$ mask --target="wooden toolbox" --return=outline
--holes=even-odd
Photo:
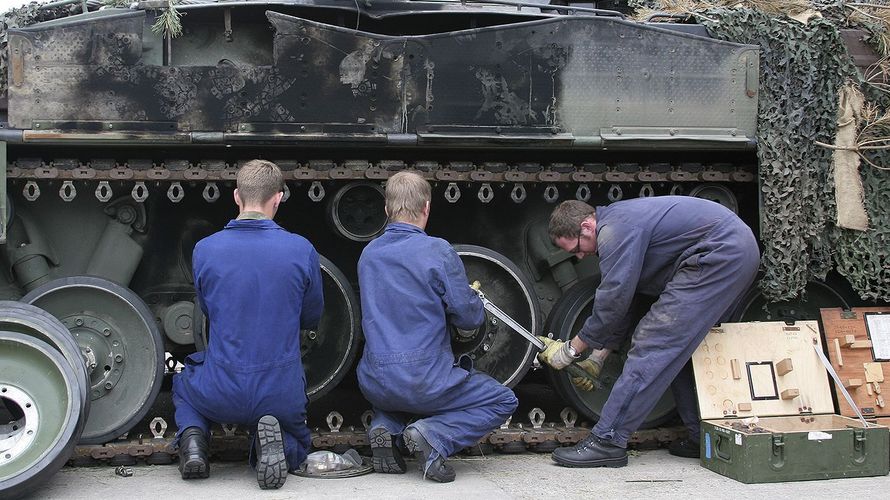
[[[712,329],[692,357],[702,420],[701,462],[704,467],[744,483],[756,483],[886,475],[890,466],[890,435],[887,428],[835,414],[827,372],[817,352],[823,350],[818,325],[816,321],[802,321],[791,325],[781,322],[726,323]]]
[[[838,308],[821,310],[822,325],[827,345],[827,351],[833,367],[862,414],[867,418],[884,417],[890,416],[890,307],[872,307],[847,310]],[[856,416],[856,412],[848,403],[839,390],[835,388],[837,400],[841,415]]]

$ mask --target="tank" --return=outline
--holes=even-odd
[[[550,212],[561,200],[576,199],[599,205],[629,198],[671,194],[703,197],[731,208],[758,232],[760,218],[756,142],[760,68],[760,47],[713,39],[703,26],[665,17],[640,22],[590,4],[552,5],[538,1],[340,1],[332,0],[208,2],[183,0],[171,8],[166,1],[142,1],[123,8],[103,7],[97,2],[61,2],[17,13],[6,32],[4,124],[0,132],[0,156],[6,164],[0,202],[5,272],[0,279],[0,320],[38,313],[43,323],[12,329],[34,341],[0,337],[0,342],[27,344],[27,355],[39,359],[49,340],[65,346],[67,364],[47,355],[42,362],[60,374],[52,380],[13,379],[25,393],[39,395],[46,384],[69,389],[79,422],[56,422],[45,429],[92,461],[123,455],[113,443],[123,435],[152,434],[155,441],[129,456],[169,462],[169,417],[169,393],[162,386],[186,355],[202,347],[212,335],[194,302],[190,253],[198,240],[218,230],[238,212],[232,200],[236,168],[252,158],[275,161],[285,172],[287,192],[276,220],[285,228],[308,237],[323,257],[326,309],[319,329],[301,333],[310,399],[310,425],[323,428],[313,439],[315,446],[363,445],[361,427],[368,419],[352,373],[361,345],[356,263],[364,245],[384,229],[383,187],[390,174],[410,168],[433,183],[433,199],[427,232],[455,243],[469,274],[492,301],[534,334],[571,338],[589,312],[599,275],[596,262],[581,261],[551,245],[546,231]],[[598,392],[577,391],[564,374],[532,369],[535,348],[491,316],[480,330],[453,332],[454,351],[472,356],[478,368],[517,390],[522,405],[513,422],[487,443],[504,451],[546,450],[580,438],[575,422],[595,420],[622,365],[621,352],[611,357]],[[740,315],[796,315],[794,302],[780,311],[755,290]],[[646,428],[666,426],[675,415],[668,393],[646,420]],[[0,489],[24,488],[38,479],[0,474]],[[237,448],[237,431],[227,428],[216,446],[216,454]],[[22,419],[25,396],[4,398],[11,420]],[[826,306],[844,299],[828,284]],[[41,463],[37,469],[51,473],[58,463]],[[362,402],[338,408],[345,399]]]

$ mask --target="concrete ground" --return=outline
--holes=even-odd
[[[422,480],[414,462],[409,461],[409,473],[402,475],[373,474],[347,479],[310,479],[291,475],[281,490],[262,491],[258,488],[253,473],[245,463],[211,463],[211,478],[204,480],[181,481],[177,466],[136,466],[132,477],[117,477],[113,467],[79,468],[65,467],[29,498],[42,499],[98,499],[130,498],[211,499],[215,500],[236,499],[330,498],[339,500],[409,498],[459,498],[463,500],[517,498],[537,499],[684,498],[732,498],[777,500],[787,498],[883,498],[890,489],[890,477],[882,477],[749,485],[723,477],[700,466],[697,460],[672,457],[664,450],[638,452],[630,457],[630,466],[617,469],[570,469],[554,465],[547,454],[495,455],[484,457],[456,457],[450,460],[457,473],[456,482],[440,484]]]

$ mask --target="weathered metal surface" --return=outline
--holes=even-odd
[[[544,422],[544,412],[534,408],[529,414],[529,422],[507,424],[483,437],[476,446],[463,450],[471,454],[478,448],[510,453],[527,451],[536,452],[548,452],[553,449],[540,446],[551,441],[557,447],[572,445],[588,436],[591,430],[584,426],[575,426],[575,420],[564,418],[575,414],[569,409],[563,410],[563,422]],[[127,437],[101,445],[83,445],[75,447],[71,463],[77,465],[106,465],[132,464],[144,459],[147,463],[171,463],[162,461],[166,456],[171,462],[177,453],[173,432],[166,432],[166,422],[163,429],[150,429],[151,438],[147,434]],[[368,447],[367,429],[362,426],[342,427],[343,419],[337,411],[328,415],[328,429],[314,428],[311,435],[311,446],[317,450],[344,450],[348,448],[364,448]],[[225,426],[221,429],[212,429],[211,459],[240,460],[246,457],[249,449],[250,438],[247,430],[236,426]],[[663,427],[656,429],[641,430],[633,433],[628,442],[631,449],[651,449],[666,445],[686,435],[684,427]],[[164,421],[157,417],[152,423]]]
[[[757,107],[757,47],[724,42],[611,17],[559,16],[509,24],[423,35],[393,36],[340,27],[269,11],[265,18],[249,17],[238,37],[255,51],[263,47],[261,24],[274,29],[270,58],[255,56],[251,62],[238,50],[214,48],[215,65],[206,65],[206,56],[189,60],[189,44],[181,40],[170,65],[157,58],[156,40],[146,33],[146,12],[126,9],[96,14],[9,31],[11,49],[10,124],[15,128],[49,132],[25,134],[25,141],[91,140],[126,140],[129,133],[150,131],[177,140],[176,132],[228,132],[221,140],[321,140],[399,142],[429,146],[466,143],[492,145],[547,144],[553,147],[634,147],[655,141],[662,147],[704,145],[728,149],[750,147]]]

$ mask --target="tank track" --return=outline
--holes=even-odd
[[[644,164],[634,163],[551,163],[451,162],[383,160],[374,162],[362,160],[313,160],[308,162],[276,161],[285,172],[285,178],[292,186],[311,182],[307,193],[314,202],[324,197],[322,181],[384,180],[400,170],[413,169],[431,181],[449,183],[444,195],[451,201],[456,201],[455,192],[470,184],[479,186],[477,195],[483,203],[495,185],[511,189],[512,202],[521,203],[526,199],[525,185],[540,184],[546,197],[555,202],[559,192],[557,185],[577,184],[576,199],[590,198],[590,185],[609,185],[609,199],[621,199],[621,184],[640,184],[640,196],[653,195],[652,183],[672,183],[671,193],[682,192],[683,183],[749,183],[755,180],[755,167],[721,163]],[[68,201],[77,196],[77,187],[99,183],[93,194],[101,201],[109,201],[118,185],[132,186],[130,193],[137,202],[148,199],[149,187],[167,186],[166,195],[173,202],[181,201],[185,194],[184,184],[194,187],[204,183],[203,198],[209,203],[219,198],[217,183],[234,182],[239,163],[212,161],[166,160],[159,163],[145,158],[122,163],[112,160],[96,159],[85,162],[75,159],[48,160],[20,158],[7,165],[7,180],[11,186],[21,187],[25,200],[34,201],[41,195],[40,185],[54,187],[62,180],[58,195]],[[547,422],[543,411],[535,408],[528,415],[529,423],[509,422],[481,439],[477,446],[464,450],[466,454],[548,452],[558,447],[577,443],[589,434],[590,428],[583,423],[577,424],[577,413],[569,407],[561,411],[560,422]],[[102,445],[77,445],[70,461],[72,465],[101,465],[124,466],[142,462],[149,464],[169,464],[177,459],[173,433],[167,433],[167,424],[160,416],[152,421],[149,433],[130,432],[124,438]],[[342,450],[367,447],[367,411],[361,426],[343,426],[343,418],[337,411],[327,415],[328,429],[314,428],[312,434],[312,446],[316,449]],[[211,454],[217,459],[243,459],[247,455],[249,434],[233,425],[214,430]],[[629,439],[629,447],[637,449],[658,448],[687,435],[684,427],[665,427],[638,431]]]
[[[413,169],[431,181],[447,182],[446,197],[453,197],[460,188],[457,183],[480,184],[478,196],[483,202],[491,194],[492,184],[503,185],[512,184],[511,199],[518,204],[525,200],[525,184],[544,184],[545,197],[558,197],[557,184],[578,184],[576,198],[584,200],[590,197],[590,184],[609,184],[609,198],[619,199],[622,195],[619,183],[642,183],[640,195],[654,195],[651,183],[675,183],[670,192],[676,195],[683,183],[705,182],[720,183],[749,183],[755,180],[754,166],[743,166],[726,163],[684,163],[675,165],[666,163],[641,164],[637,163],[587,163],[583,164],[553,163],[452,162],[383,160],[374,162],[362,160],[315,160],[302,162],[277,161],[285,172],[285,180],[294,183],[310,182],[309,193],[313,199],[323,197],[322,181],[384,180],[400,170]],[[76,181],[98,181],[95,197],[103,201],[110,199],[112,191],[111,182],[135,182],[131,192],[135,200],[141,202],[147,198],[147,183],[170,182],[167,197],[178,203],[184,194],[182,183],[206,183],[203,195],[207,202],[215,201],[218,196],[217,182],[234,181],[239,164],[222,161],[193,162],[186,160],[168,160],[158,163],[151,160],[131,160],[122,164],[113,160],[97,159],[85,162],[74,159],[18,159],[8,165],[7,178],[13,185],[25,181],[23,188],[25,198],[32,201],[40,196],[39,181],[61,180],[60,196],[68,201],[78,194]]]
[[[482,438],[476,446],[463,450],[464,455],[482,455],[494,452],[509,454],[529,452],[548,453],[559,447],[573,445],[589,435],[590,428],[584,425],[576,426],[577,418],[575,411],[567,407],[561,411],[561,422],[545,422],[544,412],[536,407],[528,413],[529,423],[507,423]],[[143,462],[150,465],[170,464],[176,459],[177,451],[172,433],[167,433],[167,425],[163,418],[155,417],[150,424],[150,437],[140,434],[134,438],[132,430],[126,437],[104,445],[82,445],[76,447],[68,464],[76,466],[127,466]],[[367,427],[370,421],[370,411],[362,415],[362,425],[342,427],[343,417],[334,410],[327,415],[328,430],[313,428],[311,438],[312,447],[317,450],[329,450],[342,452],[349,448],[364,449],[368,447]],[[242,460],[247,458],[250,437],[247,432],[234,425],[228,425],[212,430],[211,458],[218,460]],[[687,432],[684,427],[666,427],[636,431],[630,438],[628,444],[630,449],[653,449],[665,446],[675,440],[685,437]]]

